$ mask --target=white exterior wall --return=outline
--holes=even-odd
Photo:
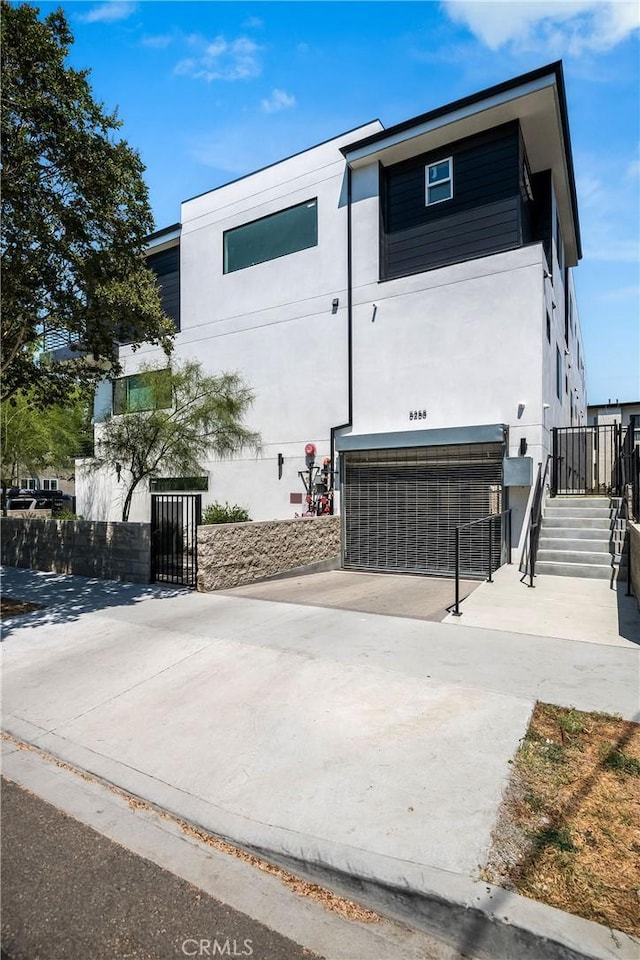
[[[305,493],[297,471],[305,468],[304,447],[307,442],[316,443],[318,465],[330,452],[330,426],[344,422],[348,415],[347,326],[346,166],[339,147],[382,129],[378,121],[236,182],[182,204],[181,261],[181,330],[175,338],[175,359],[198,359],[207,372],[239,371],[256,395],[246,422],[261,434],[263,447],[260,457],[247,454],[231,461],[210,463],[209,493],[203,494],[203,505],[215,500],[245,506],[253,520],[292,518],[306,507],[290,504],[290,493]],[[223,231],[318,197],[318,246],[224,275],[223,271]],[[91,515],[99,508],[99,519],[116,518],[120,496],[114,477],[104,477],[96,484]],[[126,374],[134,373],[143,364],[165,364],[161,350],[143,347],[134,353],[127,347],[121,351]],[[148,497],[143,491],[132,504],[131,519],[149,519]],[[278,481],[278,452],[285,456],[282,479]],[[331,313],[334,298],[340,300],[337,313]]]
[[[262,435],[263,453],[209,464],[209,490],[202,502],[227,501],[244,506],[254,520],[287,519],[306,508],[290,504],[290,493],[305,493],[297,471],[304,469],[304,445],[316,443],[318,464],[330,453],[330,427],[345,422],[348,414],[347,300],[347,173],[339,146],[381,129],[378,122],[183,204],[181,243],[181,330],[175,338],[175,359],[197,358],[208,372],[239,370],[253,390],[256,398],[247,422]],[[578,315],[566,346],[564,276],[557,263],[553,200],[553,283],[548,277],[542,243],[387,281],[379,281],[379,207],[377,162],[352,172],[353,412],[353,435],[504,423],[509,427],[509,456],[517,456],[521,438],[526,438],[534,476],[550,449],[550,428],[571,424],[570,403],[563,376],[575,398],[573,423],[586,423],[585,376],[577,361],[578,342],[583,356]],[[223,233],[227,230],[317,197],[318,246],[228,274],[223,274]],[[124,485],[105,473],[79,488],[78,512],[93,519],[119,519]],[[530,487],[513,487],[509,492],[515,545],[522,546]],[[133,373],[143,364],[165,364],[161,350],[144,347],[135,352],[123,347],[125,373]],[[134,496],[130,519],[149,520],[149,496],[144,486]],[[561,348],[563,367],[561,398],[556,394],[556,344]],[[96,398],[96,419],[100,421],[111,400],[106,390]],[[426,420],[409,420],[411,410],[427,410]],[[284,456],[283,477],[278,480],[278,453]],[[546,336],[547,309],[551,320],[551,343]],[[337,313],[331,313],[334,298],[340,300]]]

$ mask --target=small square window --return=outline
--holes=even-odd
[[[453,170],[452,157],[427,165],[426,170],[426,205],[430,205],[451,199],[453,195]]]

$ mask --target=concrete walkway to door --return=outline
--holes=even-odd
[[[445,618],[454,599],[454,583],[452,579],[417,575],[402,575],[333,570],[328,572],[300,575],[243,586],[219,592],[232,596],[337,609],[439,622]],[[477,581],[460,581],[460,596],[465,599],[481,584]]]

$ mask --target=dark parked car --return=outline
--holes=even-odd
[[[7,510],[18,510],[31,511],[45,509],[50,509],[54,515],[68,510],[72,512],[74,498],[58,490],[40,490],[12,488],[7,491]]]

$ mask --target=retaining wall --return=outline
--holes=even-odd
[[[8,517],[1,520],[1,563],[12,566],[105,579],[144,583],[150,582],[150,524],[94,521],[15,518]]]
[[[338,557],[340,550],[340,518],[335,516],[289,520],[210,525],[198,527],[198,590],[205,592],[249,583],[274,576],[302,566]]]

